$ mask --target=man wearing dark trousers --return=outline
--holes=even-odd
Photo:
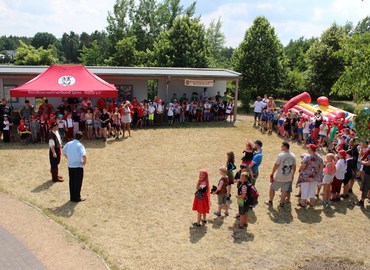
[[[52,177],[52,181],[55,182],[62,182],[64,181],[61,176],[58,176],[58,166],[60,162],[61,154],[61,149],[62,141],[58,131],[58,124],[54,121],[51,125],[51,131],[49,134],[49,150],[50,170]]]
[[[86,158],[86,150],[84,146],[80,142],[84,134],[80,131],[75,134],[75,138],[73,141],[69,142],[65,145],[63,149],[63,153],[68,160],[69,180],[70,197],[70,201],[75,202],[79,202],[86,200],[82,198],[80,194],[83,180],[83,168],[86,164],[87,159]]]

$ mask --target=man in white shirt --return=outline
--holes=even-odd
[[[87,161],[86,156],[86,150],[84,146],[80,142],[83,136],[83,132],[77,132],[73,141],[69,142],[65,145],[63,149],[63,153],[68,160],[69,180],[70,197],[70,201],[75,202],[81,202],[86,200],[82,198],[80,194],[83,180],[83,174],[84,170],[83,168],[86,164]]]
[[[256,126],[258,119],[258,126],[260,126],[262,110],[263,108],[263,103],[261,102],[261,98],[262,97],[258,96],[256,101],[254,103],[254,126]]]
[[[271,181],[269,196],[269,201],[264,202],[271,207],[273,204],[273,199],[277,190],[281,189],[280,207],[283,207],[286,198],[290,192],[292,188],[292,183],[296,169],[296,158],[294,154],[289,151],[290,147],[289,143],[283,142],[281,146],[282,152],[278,156],[273,168],[272,172],[270,176],[270,183]]]

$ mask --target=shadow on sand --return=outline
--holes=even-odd
[[[226,217],[220,216],[222,217],[217,217],[212,220],[209,220],[209,223],[212,224],[212,228],[215,229],[221,229],[219,228],[223,225],[224,221],[224,218]]]
[[[201,240],[205,235],[207,231],[207,227],[205,226],[198,227],[194,226],[190,226],[189,229],[189,234],[190,242],[194,244]]]
[[[282,208],[283,207],[279,207],[278,209],[271,207],[268,208],[268,213],[269,217],[274,223],[281,224],[288,224],[292,222],[293,221],[292,210],[291,205],[286,205]]]
[[[254,234],[248,232],[248,228],[245,228],[241,229],[238,227],[236,226],[240,223],[236,222],[235,221],[235,225],[233,227],[229,227],[229,231],[230,229],[232,232],[232,236],[234,244],[235,243],[240,244],[244,242],[250,242],[254,240]]]
[[[312,207],[306,207],[308,208],[301,207],[303,208],[295,208],[296,213],[298,218],[301,222],[310,224],[317,223],[321,222],[322,218],[320,215],[321,215],[322,210],[316,209]]]

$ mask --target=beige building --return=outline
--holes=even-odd
[[[167,102],[172,98],[175,92],[179,98],[185,93],[189,98],[194,91],[201,95],[206,87],[209,98],[216,95],[218,90],[222,96],[226,89],[226,85],[227,81],[236,81],[236,99],[238,94],[238,84],[241,74],[233,71],[223,69],[181,68],[132,67],[87,67],[87,69],[104,80],[115,85],[118,90],[118,100],[130,99],[135,96],[139,101],[150,98],[150,94],[155,95]],[[2,65],[0,68],[0,98],[7,98],[14,108],[17,109],[23,105],[26,98],[11,98],[9,94],[10,89],[21,85],[34,78],[48,68],[47,66],[26,66]],[[49,97],[49,102],[55,106],[57,106],[62,103],[62,98]],[[27,98],[32,104],[36,104],[36,98]]]

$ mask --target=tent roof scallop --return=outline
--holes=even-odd
[[[10,90],[11,97],[99,97],[116,98],[118,94],[116,87],[112,84],[110,84],[89,71],[83,66],[52,65],[46,70],[35,78],[20,86]]]

